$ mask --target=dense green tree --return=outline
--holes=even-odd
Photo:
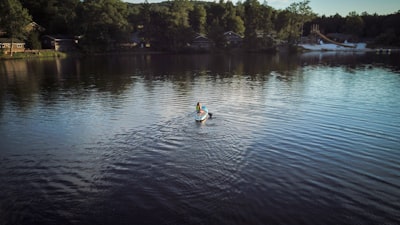
[[[400,11],[387,15],[369,14],[365,13],[358,15],[353,12],[343,18],[340,14],[316,17],[309,6],[310,0],[295,2],[283,10],[277,10],[269,6],[267,0],[261,5],[259,0],[252,0],[238,1],[235,5],[232,1],[222,0],[212,2],[204,1],[178,0],[163,1],[158,3],[148,3],[147,0],[140,4],[126,3],[121,0],[1,0],[0,18],[3,22],[7,19],[2,17],[11,13],[4,6],[14,5],[20,1],[32,16],[33,20],[46,29],[46,34],[53,34],[84,35],[83,43],[85,48],[92,51],[112,50],[116,44],[130,40],[131,32],[136,32],[143,42],[151,43],[153,48],[160,50],[176,51],[185,48],[192,39],[195,32],[207,35],[215,44],[219,48],[227,48],[223,33],[227,31],[233,31],[244,36],[244,47],[251,50],[262,50],[274,47],[279,42],[276,40],[285,40],[292,45],[298,43],[301,36],[308,35],[312,24],[318,24],[322,33],[349,33],[362,39],[375,40],[376,45],[400,45],[400,17]],[[28,35],[27,46],[39,48],[38,41],[38,33]],[[26,23],[26,10],[22,10],[16,21],[21,24]]]
[[[77,10],[79,6],[80,2],[80,0],[58,0],[56,5],[57,7],[55,18],[55,19],[51,26],[52,28],[52,33],[69,34],[80,34],[78,33],[77,33],[79,29],[79,21],[77,21]]]
[[[312,23],[321,25],[320,26],[320,28],[323,33],[338,33],[342,32],[342,27],[345,21],[345,18],[344,18],[340,15],[336,13],[335,15],[327,17],[324,15],[321,17],[315,19]]]
[[[400,10],[395,14],[388,15],[383,18],[381,29],[381,33],[377,36],[376,41],[377,44],[400,46],[400,27],[397,25],[400,24]]]
[[[225,31],[223,27],[221,25],[217,18],[210,27],[209,30],[208,37],[214,42],[215,46],[219,49],[225,48],[226,41],[224,35],[223,35]]]
[[[152,21],[151,4],[149,4],[147,0],[144,3],[140,4],[139,8],[140,6],[139,12],[137,17],[132,16],[132,13],[130,14],[133,21],[129,21],[135,26],[133,27],[140,31],[141,35],[144,40],[144,41],[149,42],[152,35],[151,30],[152,32],[151,21]]]
[[[299,11],[295,12],[298,14],[299,18],[300,35],[303,35],[304,29],[304,27],[303,27],[305,23],[310,21],[314,19],[317,15],[313,12],[310,6],[309,7],[310,0],[305,0],[301,2],[298,2],[297,5],[297,10]]]
[[[262,8],[262,12],[261,13],[262,17],[261,20],[261,24],[260,28],[266,33],[272,33],[274,30],[273,20],[274,20],[276,15],[273,8],[265,4],[264,4]]]
[[[154,44],[153,47],[159,50],[171,50],[175,51],[184,48],[192,39],[191,14],[194,9],[193,3],[187,0],[176,0],[171,2],[166,2],[154,4],[150,4],[146,2],[141,5],[141,11],[139,14],[142,21],[143,27],[141,30],[141,35],[145,42],[150,42]]]
[[[364,22],[361,16],[360,16],[355,12],[350,12],[348,16],[346,18],[344,26],[344,32],[348,34],[351,34],[355,36],[362,36],[364,27]]]
[[[76,20],[77,16],[78,8],[81,2],[80,0],[34,0],[36,1],[28,0],[21,0],[22,5],[27,8],[32,16],[33,20],[40,25],[45,28],[47,34],[68,34],[75,33],[77,30],[79,22]]]
[[[37,23],[44,27],[48,32],[52,32],[52,24],[55,19],[55,17],[57,14],[57,0],[21,0],[22,5],[29,10],[30,15],[32,15],[33,20]]]
[[[208,4],[208,7],[206,8],[207,12],[207,22],[209,30],[217,25],[220,27],[222,27],[224,30],[226,18],[227,13],[225,7],[225,3],[221,0],[219,3],[215,3],[215,2]]]
[[[382,24],[381,21],[382,21],[379,16],[376,15],[378,14],[372,15],[367,14],[369,13],[362,13],[362,18],[364,22],[364,29],[363,36],[370,37],[375,37],[379,35],[381,31]]]
[[[150,19],[148,24],[144,28],[145,32],[144,35],[146,42],[150,42],[154,44],[153,48],[160,50],[169,50],[171,43],[171,38],[176,34],[171,34],[169,26],[171,20],[169,18],[170,14],[168,5],[162,4],[155,4],[150,7],[149,11]]]
[[[310,0],[305,0],[301,2],[295,2],[285,9],[290,13],[286,15],[288,15],[286,27],[286,31],[287,39],[290,44],[296,43],[302,35],[303,33],[303,27],[305,23],[312,20],[312,19],[317,16],[312,12],[310,5],[309,7]]]
[[[291,30],[290,21],[289,23],[291,17],[290,12],[286,10],[281,10],[283,11],[279,11],[276,18],[274,22],[274,26],[277,33],[279,39],[284,40],[289,40],[290,28]]]
[[[206,30],[207,17],[207,13],[205,8],[204,5],[200,4],[195,4],[193,10],[191,11],[189,15],[190,19],[190,23],[194,31],[198,33],[205,34]]]
[[[143,17],[141,15],[142,9],[142,5],[138,4],[128,4],[127,7],[127,19],[128,23],[132,26],[133,31],[135,32],[139,31],[143,29],[144,25]]]
[[[243,19],[244,21],[245,15],[245,8],[242,2],[240,1],[239,0],[236,4],[235,9],[236,7],[236,15]]]
[[[233,4],[233,3],[229,1],[229,2],[226,3],[226,7],[225,7],[227,12],[226,19],[226,23],[225,30],[228,31],[233,31],[239,34],[243,35],[245,30],[244,22],[242,18],[238,15],[237,16],[236,8]]]
[[[26,46],[24,47],[31,49],[40,49],[42,48],[40,40],[40,35],[38,31],[31,31],[27,37],[26,44]]]
[[[256,49],[259,47],[257,41],[257,32],[261,26],[258,25],[262,24],[262,7],[258,0],[246,0],[243,5],[244,5],[245,15],[244,21],[245,23],[245,46],[249,49]]]
[[[190,27],[189,18],[189,12],[193,10],[193,3],[187,0],[176,0],[172,1],[169,8],[170,8],[170,22],[173,27],[177,27],[186,28]]]
[[[263,3],[262,11],[261,15],[262,15],[260,27],[260,32],[259,38],[261,42],[261,44],[260,48],[265,49],[269,49],[273,48],[277,41],[276,36],[276,31],[275,31],[273,22],[276,18],[276,14],[273,8],[269,6],[265,3],[264,5]]]
[[[127,5],[120,0],[87,0],[83,2],[82,9],[82,14],[80,15],[82,24],[82,31],[84,35],[84,45],[89,51],[108,50],[113,48],[115,43],[121,41],[129,39],[130,26],[127,20]]]
[[[167,34],[168,48],[175,51],[185,48],[192,39],[193,35],[192,34],[192,30],[190,22],[189,17],[190,12],[193,11],[194,7],[193,2],[186,0],[173,0],[169,6],[169,23],[168,25],[169,31]]]
[[[11,46],[10,51],[11,57],[13,54],[13,40],[16,38],[26,39],[25,38],[27,34],[26,27],[32,20],[29,14],[27,9],[23,7],[19,0],[2,0],[0,3],[0,26],[6,33],[11,39]]]

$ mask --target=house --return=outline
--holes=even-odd
[[[25,50],[25,44],[24,42],[17,39],[10,40],[12,39],[9,38],[0,38],[0,52],[4,52],[5,53],[10,52],[11,48],[11,43],[12,45],[12,49],[13,53],[18,52],[24,52]]]
[[[243,40],[243,38],[238,34],[232,31],[228,31],[223,34],[226,40],[227,45],[230,46],[238,47],[242,44]]]
[[[42,48],[45,49],[52,49],[56,51],[61,51],[65,52],[70,51],[74,51],[77,49],[77,45],[80,38],[81,37],[76,37],[60,35],[44,35],[42,38]]]
[[[148,48],[150,47],[150,43],[145,41],[144,38],[141,37],[141,35],[140,31],[136,32],[131,34],[129,42],[126,42],[118,44],[120,48],[126,49],[137,48],[135,47],[144,48]]]
[[[195,37],[192,41],[190,45],[191,48],[198,50],[209,50],[213,46],[213,42],[211,40],[204,36],[200,34],[199,34],[195,36]]]
[[[41,32],[45,31],[45,28],[41,26],[35,22],[31,22],[24,27],[24,28],[27,33],[33,32],[34,31]],[[8,33],[4,31],[4,30],[0,28],[0,37],[4,36]]]
[[[28,33],[34,31],[40,32],[44,32],[45,30],[46,29],[35,22],[32,22],[30,23],[26,26],[25,25],[25,29]]]

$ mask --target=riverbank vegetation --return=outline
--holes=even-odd
[[[14,59],[20,59],[39,58],[62,58],[67,56],[68,55],[67,53],[51,50],[31,50],[29,51],[13,53],[12,55],[10,54],[4,54],[0,52],[0,58],[1,60]]]
[[[319,15],[312,11],[307,0],[293,3],[285,9],[279,10],[269,6],[267,2],[261,3],[257,0],[251,0],[239,1],[235,4],[230,1],[209,2],[203,1],[174,0],[157,3],[149,3],[145,1],[139,4],[126,3],[120,0],[39,0],[35,1],[27,0],[3,0],[0,9],[0,28],[6,36],[13,38],[22,38],[31,48],[36,49],[40,48],[39,36],[59,34],[82,37],[79,41],[79,50],[91,53],[126,49],[131,50],[148,48],[152,51],[183,51],[189,49],[195,37],[201,35],[211,42],[213,50],[230,50],[234,48],[238,48],[250,51],[260,51],[273,50],[282,45],[293,46],[300,42],[302,36],[308,35],[312,24],[319,24],[322,33],[342,33],[351,35],[376,46],[400,46],[400,11],[387,15],[381,15],[364,13],[360,15],[354,12],[344,17],[338,15]],[[46,29],[42,31],[34,31],[29,34],[24,32],[23,25],[32,20]],[[233,44],[226,39],[223,34],[229,30],[242,37],[242,42]]]

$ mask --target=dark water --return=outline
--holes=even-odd
[[[73,58],[55,60],[0,61],[0,224],[273,224],[400,224],[400,55],[310,53],[299,56],[275,55],[150,55]],[[215,116],[203,123],[195,123],[193,114],[197,100],[206,105]]]

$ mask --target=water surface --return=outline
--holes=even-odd
[[[309,53],[302,55],[157,55],[105,56],[48,60],[0,61],[0,218],[1,224],[397,224],[400,220],[400,143],[400,72],[398,55]],[[193,117],[196,101],[201,101],[213,114],[213,118],[203,123],[196,123]]]

